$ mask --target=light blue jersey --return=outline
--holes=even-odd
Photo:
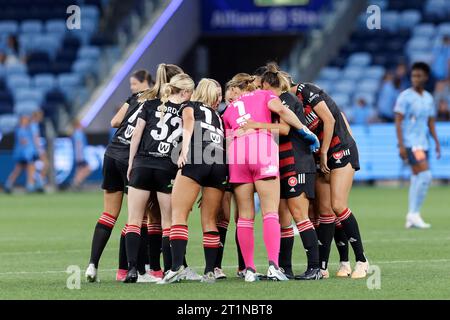
[[[409,88],[402,92],[397,99],[394,111],[405,116],[402,125],[404,144],[406,148],[415,148],[425,150],[429,150],[429,131],[428,122],[430,117],[435,117],[436,113],[433,97],[428,91],[423,91],[422,96],[412,88]]]

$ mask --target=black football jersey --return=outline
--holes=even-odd
[[[144,103],[139,101],[140,93],[136,93],[129,97],[126,102],[129,106],[123,120],[107,147],[105,153],[108,157],[112,158],[125,164],[128,164],[129,154],[129,148],[131,140],[136,124],[138,115]]]
[[[291,128],[287,136],[280,136],[279,147],[279,156],[280,174],[281,178],[287,177],[299,173],[315,173],[316,171],[314,158],[307,143],[302,139],[295,128]],[[286,92],[280,95],[280,98],[283,104],[296,114],[302,124],[306,125],[306,120],[303,111],[303,105],[293,94]]]
[[[305,118],[306,118],[306,123],[309,129],[317,135],[322,144],[323,138],[323,123],[314,111],[314,108],[322,101],[324,101],[335,119],[335,125],[332,139],[328,153],[330,155],[334,153],[348,148],[354,145],[355,142],[348,130],[342,115],[341,111],[332,98],[317,86],[311,83],[300,83],[297,87],[296,96],[303,102]]]
[[[163,108],[160,99],[146,101],[138,116],[146,122],[145,128],[141,140],[136,156],[133,162],[133,167],[146,167],[170,171],[177,171],[177,162],[181,145],[179,145],[182,135],[182,120],[180,111],[182,104],[175,104],[168,101]]]

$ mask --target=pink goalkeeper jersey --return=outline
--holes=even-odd
[[[241,97],[234,101],[228,106],[223,115],[223,118],[225,129],[228,129],[229,134],[238,129],[249,119],[256,122],[271,123],[272,121],[272,114],[268,107],[268,103],[273,99],[279,99],[272,91],[264,90],[257,90],[250,93],[242,95]]]

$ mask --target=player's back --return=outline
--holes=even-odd
[[[227,108],[223,116],[224,123],[226,129],[237,130],[249,119],[256,122],[271,123],[272,121],[272,115],[268,105],[269,101],[277,97],[271,91],[263,90],[257,90],[243,95],[231,103]]]

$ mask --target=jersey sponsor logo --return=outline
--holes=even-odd
[[[298,184],[298,181],[296,177],[290,177],[288,180],[288,182],[289,186],[293,187]]]
[[[166,154],[168,153],[170,149],[170,145],[169,143],[161,142],[160,141],[158,148],[158,152],[160,152],[162,154]]]
[[[319,125],[320,121],[319,117],[318,117],[310,106],[306,106],[304,109],[304,113],[307,127],[312,131],[314,131]]]
[[[269,165],[268,167],[264,168],[261,170],[262,174],[266,175],[269,174],[273,174],[278,172],[278,167],[274,165]]]
[[[292,193],[294,193],[296,191],[295,188],[291,188],[290,191]]]
[[[318,94],[314,94],[312,91],[310,94],[310,98],[309,96],[308,101],[310,103],[315,99],[319,97],[319,96]]]
[[[298,174],[298,183],[301,184],[305,184],[306,182],[306,176],[303,172],[303,174]]]
[[[210,135],[211,140],[213,143],[220,144],[221,142],[221,136],[218,134],[211,132]]]
[[[132,136],[134,132],[135,128],[134,126],[130,125],[128,125],[125,131],[124,135],[125,139],[130,139]]]

